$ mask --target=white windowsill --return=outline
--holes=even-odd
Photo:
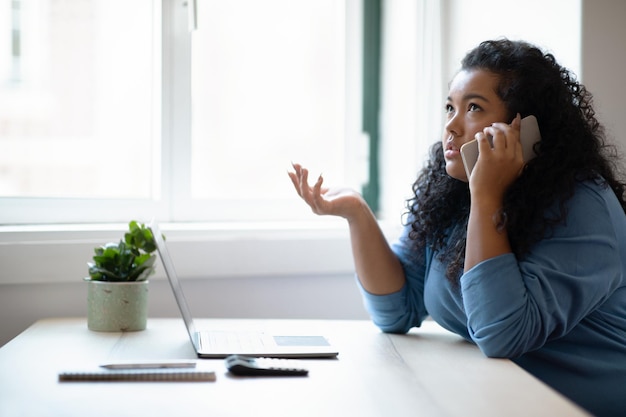
[[[215,278],[267,276],[303,276],[352,275],[354,270],[347,226],[344,220],[321,218],[316,221],[305,222],[243,223],[162,223],[160,227],[165,236],[178,273],[181,278]],[[78,224],[71,225],[0,226],[0,263],[3,267],[0,273],[0,284],[12,284],[70,282],[80,281],[87,273],[87,262],[91,260],[94,248],[111,241],[119,240],[127,229],[127,224]],[[394,239],[399,231],[398,225],[388,225],[382,221],[381,226],[389,239]],[[160,266],[152,279],[164,279],[163,270]]]

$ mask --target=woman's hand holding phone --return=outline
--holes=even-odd
[[[520,126],[520,142],[522,146],[522,150],[524,163],[526,163],[536,156],[533,147],[536,143],[540,141],[541,137],[536,117],[531,115],[521,119]],[[479,151],[478,140],[473,140],[463,145],[460,150],[463,163],[468,177],[469,179],[478,159]],[[494,146],[492,142],[490,146]]]

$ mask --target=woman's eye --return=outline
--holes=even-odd
[[[473,103],[472,102],[469,106],[468,111],[472,112],[475,111],[480,111],[481,109],[481,107]]]
[[[452,106],[453,105],[447,104],[445,107],[445,112],[448,114],[453,113],[454,109]]]

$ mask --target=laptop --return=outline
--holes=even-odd
[[[191,312],[189,308],[171,258],[157,223],[153,220],[149,226],[153,234],[161,260],[183,319],[192,344],[199,358],[224,358],[232,354],[237,354],[258,357],[297,358],[321,358],[336,357],[338,352],[323,335],[274,335],[262,332],[225,331],[196,329]]]

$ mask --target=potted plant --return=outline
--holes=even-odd
[[[88,263],[89,276],[84,279],[88,284],[88,329],[96,331],[134,331],[146,329],[147,319],[148,277],[154,273],[156,266],[156,245],[151,230],[144,225],[132,220],[129,224],[129,229],[118,243],[108,243],[95,249],[93,261]]]

